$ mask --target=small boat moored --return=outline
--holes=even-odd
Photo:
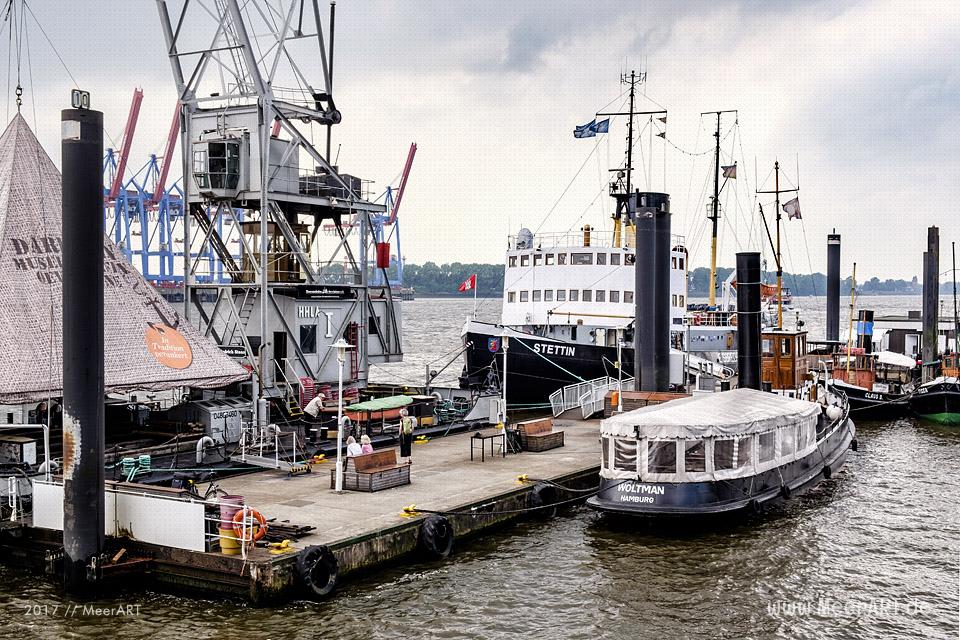
[[[758,513],[766,503],[789,498],[828,478],[843,466],[849,449],[855,446],[855,429],[844,394],[818,387],[819,401],[814,402],[746,388],[685,398],[616,415],[601,422],[601,489],[586,502],[591,507],[602,512],[638,516],[691,516]]]

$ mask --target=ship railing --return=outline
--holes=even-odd
[[[610,248],[615,247],[614,241],[615,237],[613,231],[600,231],[592,229],[588,231],[545,232],[534,234],[531,238],[527,236],[512,235],[508,236],[508,250],[535,249],[548,249],[568,247],[589,247]],[[672,247],[685,246],[685,237],[677,234],[671,234]]]
[[[691,354],[687,354],[687,371],[690,372],[708,375],[721,380],[729,380],[733,378],[736,372],[731,367]]]

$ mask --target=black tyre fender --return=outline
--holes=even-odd
[[[858,450],[858,440],[855,438],[851,440],[850,447],[852,451],[857,452]]]
[[[418,537],[418,545],[421,552],[430,558],[441,559],[448,557],[452,550],[454,539],[454,533],[452,525],[446,517],[436,514],[431,514],[422,523]]]
[[[831,479],[833,474],[832,469],[829,465],[825,465],[823,469],[823,477],[828,480]]]
[[[557,501],[557,492],[554,487],[544,483],[538,483],[533,488],[530,495],[530,506],[533,510],[532,514],[537,517],[544,518],[551,518],[555,516],[557,512],[557,508],[555,504]]]
[[[780,491],[780,495],[785,499],[790,499],[792,491],[788,485],[782,484]]]
[[[331,550],[326,545],[313,545],[307,547],[298,554],[296,564],[297,575],[301,584],[305,589],[308,595],[315,598],[324,598],[334,591],[337,585],[339,572],[338,562]]]
[[[748,503],[747,508],[750,514],[757,515],[761,513],[762,509],[761,505],[757,499],[751,499]]]

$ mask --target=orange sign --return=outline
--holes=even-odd
[[[186,339],[176,330],[162,323],[149,323],[145,336],[147,349],[160,364],[175,369],[184,369],[192,365],[192,350]]]

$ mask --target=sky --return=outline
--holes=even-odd
[[[756,208],[773,213],[773,196],[753,192],[773,189],[773,162],[782,164],[781,187],[798,187],[803,220],[784,221],[784,269],[795,272],[825,271],[825,235],[835,228],[843,237],[843,271],[886,279],[919,276],[928,225],[940,226],[942,271],[949,270],[950,241],[960,241],[956,193],[960,171],[960,3],[950,1],[712,2],[466,2],[378,0],[339,0],[337,7],[334,95],[344,121],[333,130],[340,170],[374,181],[375,191],[395,182],[412,141],[418,149],[400,216],[402,251],[407,262],[502,262],[508,236],[524,225],[538,233],[575,231],[585,224],[609,230],[613,200],[604,194],[609,172],[622,164],[626,133],[625,118],[614,118],[607,136],[574,140],[572,128],[624,103],[621,72],[647,71],[640,110],[667,109],[666,139],[651,136],[648,120],[640,119],[634,182],[640,189],[670,193],[674,232],[685,236],[693,267],[710,265],[706,194],[712,189],[712,119],[700,112],[737,109],[722,118],[721,164],[738,163],[738,175],[721,193],[720,265],[732,266],[738,250],[762,250],[769,256]],[[154,1],[28,0],[19,75],[24,94],[22,112],[58,165],[59,109],[67,107],[73,82],[92,94],[93,107],[105,112],[106,146],[119,146],[134,86],[143,88],[144,99],[130,163],[136,169],[162,150],[176,96]],[[6,118],[15,111],[16,54],[2,74]],[[319,79],[319,66],[306,61],[307,74]]]

